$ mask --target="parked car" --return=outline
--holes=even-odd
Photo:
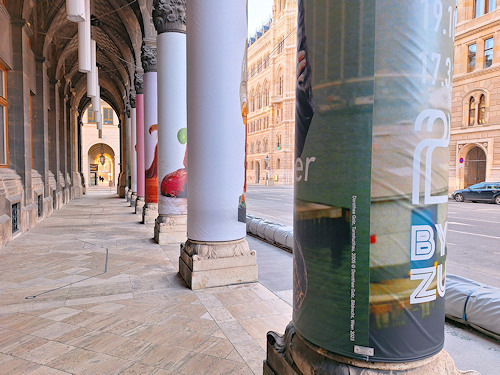
[[[500,182],[483,182],[481,183],[475,184],[461,190],[457,190],[452,193],[452,198],[459,202],[463,202],[467,200],[474,202],[490,202],[500,204]]]

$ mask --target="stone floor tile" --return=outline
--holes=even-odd
[[[44,328],[38,330],[32,333],[32,335],[43,338],[47,339],[52,340],[56,339],[61,336],[78,328],[78,326],[73,325],[61,322],[56,322]]]
[[[251,369],[255,374],[262,374],[263,368],[263,361],[266,357],[266,351],[260,347],[258,343],[253,340],[249,340],[233,343],[236,349],[245,362]]]
[[[18,356],[29,361],[34,362],[41,364],[45,364],[74,349],[74,347],[56,342],[52,341],[49,341],[44,344]]]
[[[2,350],[4,353],[12,355],[16,357],[22,357],[26,353],[43,345],[48,342],[48,340],[41,338],[29,335],[21,336],[18,341],[3,349]]]
[[[200,348],[200,352],[204,354],[220,358],[231,359],[227,357],[233,352],[234,348],[230,341],[226,339],[217,338],[212,336],[211,339],[206,341]]]
[[[252,337],[248,333],[238,321],[229,322],[221,323],[219,325],[221,329],[224,334],[229,340],[233,345],[238,342],[252,340]]]
[[[74,309],[66,307],[62,307],[60,308],[52,311],[42,315],[39,315],[39,317],[56,321],[61,321],[77,314],[81,312],[81,310]]]
[[[223,306],[215,306],[213,307],[208,307],[207,309],[210,314],[214,320],[217,324],[236,321],[236,319],[235,318],[227,308]]]
[[[226,292],[216,294],[217,298],[224,306],[228,306],[245,303],[258,302],[262,300],[259,295],[258,295],[247,287],[243,288],[234,290],[230,290]]]
[[[198,352],[203,349],[203,344],[208,341],[212,339],[211,336],[199,334],[183,330],[178,332],[166,341],[165,340],[164,345],[191,351]]]
[[[97,354],[91,351],[79,348],[76,348],[71,351],[65,354],[50,362],[46,366],[75,374],[80,374],[85,368],[87,361],[97,356]]]
[[[240,362],[245,362],[236,349],[233,349],[226,357],[226,359],[233,361]]]
[[[24,314],[23,315],[23,319],[18,320],[6,326],[6,327],[10,329],[28,334],[32,334],[32,332],[42,329],[53,324],[54,322],[50,320]]]
[[[119,336],[104,332],[98,331],[93,331],[83,336],[76,337],[72,340],[68,342],[68,344],[77,347],[96,352],[105,353],[112,350],[128,341],[129,339]]]
[[[119,374],[123,370],[130,366],[133,362],[110,356],[105,354],[99,353],[85,362],[82,367],[77,373],[83,375],[90,375],[101,374],[112,375]]]
[[[154,367],[160,367],[164,369],[169,370],[175,365],[191,353],[188,351],[163,345],[158,345],[145,357],[142,360],[143,363]]]
[[[116,303],[110,302],[105,302],[100,304],[99,304],[87,310],[88,311],[93,313],[102,314],[113,314],[118,310],[119,310],[124,307],[124,305]]]
[[[246,364],[201,354],[196,354],[180,366],[175,366],[174,370],[184,374],[197,375],[222,375],[251,374],[252,373]]]
[[[35,370],[31,372],[30,372],[26,375],[66,375],[71,373],[55,369],[45,366],[40,366]]]
[[[121,358],[134,362],[142,360],[146,356],[158,346],[149,342],[131,339],[122,344],[118,346],[113,349],[106,352],[110,356]]]
[[[67,344],[76,338],[78,338],[86,335],[92,332],[89,329],[80,327],[63,335],[57,338],[55,341],[65,344]]]
[[[35,370],[41,366],[37,363],[28,361],[19,358],[12,357],[1,364],[1,370],[2,374],[7,375],[14,375],[27,374]]]
[[[158,369],[154,367],[146,365],[140,362],[136,362],[121,372],[120,375],[150,375],[156,373],[154,372],[160,369]]]

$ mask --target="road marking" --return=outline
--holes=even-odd
[[[447,245],[451,245],[455,246],[456,244],[448,242]]]
[[[448,230],[448,232],[452,232],[464,234],[470,235],[483,237],[496,239],[500,239],[500,237],[490,236],[488,235],[478,234],[466,232],[457,231],[453,230]]]
[[[457,219],[461,219],[470,221],[485,222],[498,224],[500,222],[496,221],[493,221],[477,219],[474,219],[462,217],[454,217]],[[450,216],[449,217],[450,219]]]
[[[278,201],[282,201],[281,200],[280,198],[276,198],[266,197],[266,199]]]
[[[462,223],[456,222],[451,222],[451,221],[447,223],[457,225],[468,226],[474,226],[476,225]]]

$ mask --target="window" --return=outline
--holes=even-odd
[[[88,114],[88,123],[94,123],[96,122],[95,115],[95,110],[94,112],[92,106],[89,106],[87,114]]]
[[[469,101],[469,120],[468,124],[469,126],[473,126],[475,123],[475,101],[474,97],[471,97]]]
[[[485,40],[485,50],[484,55],[485,57],[484,68],[487,68],[491,66],[492,65],[493,55],[493,38],[488,38],[490,39]]]
[[[259,86],[256,91],[256,98],[257,102],[256,109],[258,109],[262,108],[262,101],[261,90],[260,86]]]
[[[7,166],[8,162],[8,138],[7,115],[7,109],[8,105],[7,96],[6,76],[6,72],[0,65],[0,166]]]
[[[110,108],[104,108],[104,124],[113,124],[113,110]]]
[[[275,169],[281,169],[281,162],[279,158],[277,160],[277,168]]]
[[[282,96],[283,94],[283,76],[284,75],[280,74],[278,82],[278,95]]]
[[[12,233],[14,233],[18,231],[19,229],[19,202],[12,204],[11,209],[11,217],[12,229]]]
[[[279,55],[282,51],[283,53],[284,47],[284,38],[282,41],[278,43],[277,52]]]
[[[476,45],[475,43],[468,46],[468,57],[467,72],[471,72],[475,69],[476,55]]]
[[[37,196],[38,210],[38,216],[39,218],[43,216],[43,195],[41,194]]]
[[[268,140],[266,137],[263,142],[263,146],[264,150],[262,151],[267,152],[268,150]]]
[[[263,95],[264,95],[263,105],[266,106],[270,105],[269,104],[269,88],[268,84],[266,84]]]
[[[486,109],[485,96],[486,95],[482,94],[479,101],[478,112],[478,124],[484,124],[486,121]]]
[[[254,142],[251,142],[250,153],[253,154],[254,152]]]
[[[277,150],[280,150],[281,148],[282,143],[281,143],[282,141],[281,136],[279,133],[276,138],[277,138]]]
[[[260,148],[261,142],[259,141],[257,141],[257,153],[260,153],[261,151],[261,146]]]
[[[496,9],[496,0],[475,0],[474,6],[474,10],[475,18],[477,18],[492,11]]]

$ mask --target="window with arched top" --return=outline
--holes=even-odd
[[[268,139],[266,138],[264,138],[263,143],[263,151],[266,152],[268,151]]]
[[[262,103],[261,88],[259,85],[256,90],[255,96],[256,98],[256,108],[257,110],[261,108],[262,108]]]
[[[277,150],[280,150],[282,145],[282,139],[281,134],[279,134],[276,136]]]
[[[257,141],[257,153],[260,153],[261,151],[261,142],[259,141]]]
[[[282,73],[280,71],[280,75],[278,79],[278,95],[282,96],[283,95],[284,87],[284,81]]]
[[[469,101],[469,115],[468,126],[472,126],[475,125],[476,106],[475,100],[474,97],[471,97]]]
[[[254,152],[254,142],[251,142],[250,147],[250,153],[253,154]]]
[[[249,108],[249,112],[251,112],[255,111],[255,93],[253,88],[250,93]]]
[[[269,105],[269,100],[270,102],[269,95],[269,83],[267,82],[266,81],[264,85],[263,96],[263,104],[265,107]]]
[[[486,123],[486,99],[484,94],[482,94],[479,100],[478,111],[478,124],[482,124]]]

